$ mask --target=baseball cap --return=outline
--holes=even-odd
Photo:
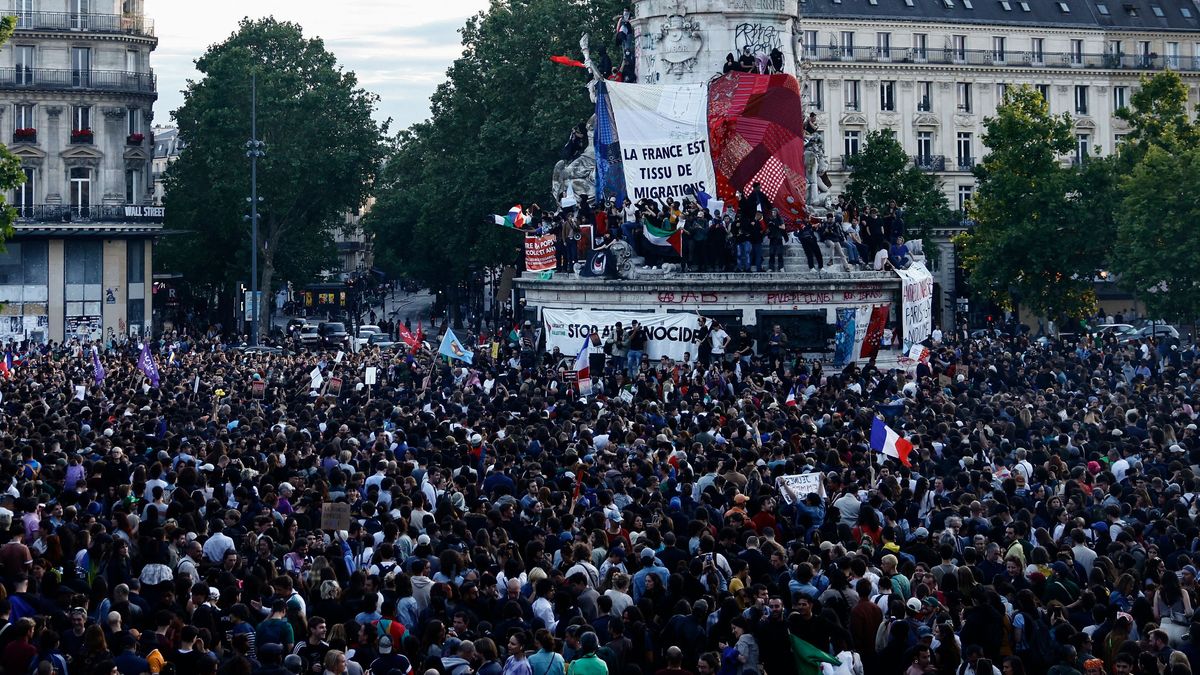
[[[906,606],[908,610],[915,613],[920,612],[922,608],[922,604],[920,600],[916,598],[911,598],[906,602]]]
[[[388,636],[384,636],[379,639],[377,647],[379,654],[391,654],[393,645],[391,638]]]

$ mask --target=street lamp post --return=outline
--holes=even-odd
[[[258,158],[265,156],[265,144],[257,138],[256,113],[256,75],[252,74],[251,139],[244,145],[247,149],[246,156],[250,158],[251,164],[251,195],[249,199],[251,207],[252,240],[251,301],[252,320],[251,325],[250,343],[253,347],[258,345],[260,315],[258,286],[259,282],[257,269],[258,247],[258,206],[259,198],[257,194],[257,162]]]

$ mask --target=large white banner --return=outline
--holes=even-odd
[[[684,353],[690,353],[694,362],[698,354],[697,345],[698,315],[681,313],[675,314],[648,314],[625,312],[543,309],[542,313],[547,338],[545,347],[548,353],[557,347],[562,354],[577,354],[582,346],[584,337],[594,328],[598,330],[602,341],[606,341],[613,332],[616,323],[621,322],[623,330],[628,330],[635,319],[648,330],[649,337],[645,353],[653,360],[665,355],[674,360],[682,360]]]
[[[683,85],[656,85],[607,82],[622,155],[627,192],[631,200],[674,197],[678,202],[682,197],[704,191],[715,196],[716,184],[709,143],[707,122],[708,94],[707,86]]]
[[[921,262],[913,262],[908,269],[896,270],[902,280],[902,308],[903,352],[907,353],[914,344],[922,342],[930,337],[932,329],[932,315],[933,281],[931,274]]]

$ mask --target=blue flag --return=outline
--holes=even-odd
[[[471,365],[473,361],[473,352],[467,350],[456,337],[451,329],[447,328],[446,336],[445,334],[439,348],[439,354],[452,359],[457,359]]]
[[[838,308],[837,313],[837,329],[835,341],[835,349],[833,361],[835,366],[844,366],[851,360],[856,334],[856,308]]]
[[[159,371],[157,366],[150,351],[149,343],[144,344],[137,363],[138,368],[150,381],[153,387],[159,387]]]
[[[100,385],[105,381],[106,373],[98,356],[98,349],[94,346],[92,350],[93,354],[93,360],[94,378],[96,385]]]
[[[614,199],[617,205],[623,204],[626,194],[620,146],[613,113],[608,98],[606,83],[602,80],[596,83],[596,104],[595,113],[596,119],[593,142],[596,165],[596,190],[597,208],[603,208],[603,204],[610,198]]]

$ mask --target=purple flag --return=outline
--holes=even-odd
[[[151,354],[149,344],[145,343],[139,357],[137,365],[139,369],[151,382],[152,386],[157,388],[159,385],[159,370]]]
[[[104,382],[106,375],[104,368],[98,356],[98,349],[94,347],[92,348],[93,355],[93,359],[94,377],[96,385],[100,385]]]

